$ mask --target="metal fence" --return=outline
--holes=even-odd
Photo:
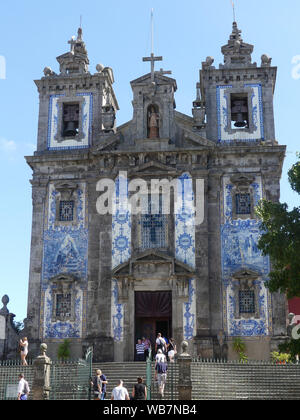
[[[58,361],[52,362],[50,381],[50,400],[89,400],[91,397],[91,389],[90,382],[92,375],[92,365],[93,351],[91,347],[87,352],[85,359],[81,359],[75,362],[65,361],[67,362]]]
[[[169,400],[178,400],[178,383],[179,371],[177,363],[168,363],[167,381],[165,386],[164,399]],[[159,392],[158,383],[156,379],[155,370],[155,362],[148,359],[147,364],[147,382],[146,380],[147,388],[147,392],[148,400],[157,400],[161,399]]]
[[[34,369],[33,371],[32,361],[28,361],[28,366],[22,366],[20,361],[12,360],[6,361],[0,361],[0,400],[17,400],[18,390],[19,375],[22,373],[29,384],[29,386],[32,390],[33,379]]]
[[[52,361],[50,375],[50,400],[89,400],[91,395],[90,388],[90,379],[92,375],[92,365],[93,351],[91,347],[87,352],[85,359],[81,359],[76,361]],[[8,361],[0,362],[0,400],[16,400],[19,378],[19,374],[23,373],[32,391],[34,377],[34,369],[33,362],[29,361],[27,366],[22,366],[20,362],[10,360]],[[28,399],[32,399],[32,392],[31,392]]]
[[[246,363],[205,360],[198,360],[193,362],[191,367],[192,381],[192,396],[193,400],[300,400],[300,365],[290,364],[282,365],[278,365],[268,362],[256,362],[250,361]]]

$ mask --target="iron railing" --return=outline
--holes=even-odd
[[[9,360],[5,361],[0,361],[0,400],[17,400],[17,392],[18,388],[19,376],[22,373],[29,384],[29,387],[32,389],[34,370],[31,360],[27,361],[28,366],[23,366],[19,360]]]
[[[203,359],[197,359],[192,362],[191,368],[192,378],[192,398],[195,400],[295,400],[300,400],[300,365],[296,364],[277,365],[277,364],[265,361],[251,361],[245,362]]]
[[[54,361],[51,366],[50,387],[50,400],[89,400],[91,397],[91,387],[90,383],[92,375],[92,369],[93,349],[89,348],[84,359],[80,359],[77,361]]]

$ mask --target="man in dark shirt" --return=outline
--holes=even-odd
[[[143,384],[143,380],[140,376],[138,379],[137,377],[137,385],[136,383],[133,389],[132,396],[134,400],[146,400],[147,398],[147,389],[145,385]]]
[[[96,375],[91,381],[91,385],[93,390],[94,396],[94,400],[100,400],[101,396],[101,387],[102,389],[101,382],[101,374],[102,374],[101,370],[96,370]]]
[[[108,383],[106,376],[101,372],[101,376],[100,377],[102,384],[101,400],[105,400],[106,394],[106,386]]]

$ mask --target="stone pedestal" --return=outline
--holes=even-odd
[[[9,303],[9,298],[6,294],[2,299],[3,306],[0,310],[0,360],[16,359],[17,355],[18,342],[19,340],[18,333],[14,325],[14,321],[15,315],[9,312],[7,308],[7,304]]]
[[[34,362],[34,377],[32,391],[33,396],[33,400],[49,400],[50,384],[50,371],[52,363],[50,359],[46,354],[47,346],[46,344],[41,344],[41,355],[37,357],[37,358]]]
[[[194,338],[195,352],[197,357],[205,358],[209,358],[210,359],[214,358],[214,347],[213,338],[209,336],[206,337],[202,336],[198,336]]]
[[[178,357],[179,375],[178,388],[179,400],[186,400],[184,401],[192,400],[192,388],[191,373],[191,369],[192,357],[187,353],[188,343],[183,341],[182,346],[182,353]]]

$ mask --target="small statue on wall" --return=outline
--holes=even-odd
[[[159,126],[160,116],[157,109],[158,108],[153,105],[152,104],[149,108],[148,115],[148,138],[153,139],[159,138]]]

